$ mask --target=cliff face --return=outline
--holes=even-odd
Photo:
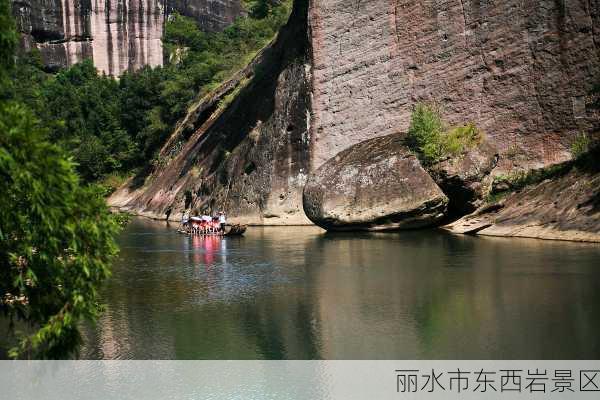
[[[317,167],[334,154],[364,139],[405,131],[409,124],[411,109],[419,101],[439,101],[445,110],[447,119],[452,123],[475,122],[501,151],[500,170],[516,166],[536,167],[570,158],[568,150],[576,132],[600,129],[598,114],[589,108],[589,95],[593,84],[600,81],[600,1],[536,0],[511,0],[493,1],[471,0],[313,0],[310,12],[314,60],[312,143],[312,168]]]
[[[599,1],[525,0],[486,1],[476,0],[311,0],[296,0],[290,21],[275,43],[247,69],[208,98],[196,105],[181,123],[161,153],[159,165],[149,177],[134,180],[111,196],[110,204],[144,215],[163,219],[166,209],[173,207],[172,218],[177,218],[184,207],[225,209],[233,220],[259,224],[284,224],[309,223],[302,210],[301,192],[308,175],[339,152],[366,139],[407,131],[413,106],[420,101],[437,101],[443,106],[448,123],[461,124],[472,121],[485,132],[488,140],[501,153],[493,174],[516,168],[528,169],[570,159],[569,147],[578,132],[600,132],[599,112],[592,107],[592,87],[600,81],[599,25],[600,5]]]
[[[206,30],[222,29],[233,21],[242,11],[240,0],[192,0],[186,1],[174,0],[165,4],[165,0],[13,0],[13,12],[16,17],[19,30],[23,33],[22,48],[29,49],[35,46],[40,49],[45,65],[52,70],[71,65],[85,58],[93,58],[95,65],[100,71],[117,76],[126,70],[133,70],[145,65],[161,65],[163,60],[161,39],[165,20],[169,12],[177,11],[183,14],[196,18]]]
[[[177,219],[185,207],[201,210],[208,207],[214,212],[223,208],[238,222],[275,225],[288,224],[310,224],[302,209],[302,191],[308,174],[310,154],[309,124],[310,96],[310,64],[307,22],[308,1],[295,1],[290,21],[280,32],[276,40],[258,55],[251,64],[214,92],[191,107],[190,111],[161,150],[155,170],[149,175],[133,179],[109,198],[109,204],[142,215],[163,219],[166,210],[172,208],[172,217]]]
[[[237,17],[244,13],[240,0],[167,0],[167,11],[170,13],[175,12],[195,19],[204,30],[209,31],[220,31],[233,23]]]

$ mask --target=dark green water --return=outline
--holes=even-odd
[[[161,223],[135,219],[120,236],[121,253],[111,279],[101,294],[107,309],[95,327],[86,330],[86,344],[81,354],[83,358],[164,359],[503,359],[561,359],[600,358],[600,245],[519,239],[485,238],[452,235],[436,231],[408,232],[393,234],[326,234],[312,227],[250,228],[244,238],[192,238],[178,234]]]

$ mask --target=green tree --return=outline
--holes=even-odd
[[[49,139],[67,150],[77,164],[77,171],[85,182],[101,181],[115,175],[124,175],[142,169],[150,163],[176,124],[185,114],[193,101],[209,92],[249,62],[259,49],[269,42],[288,18],[291,0],[283,2],[270,1],[268,14],[261,18],[243,17],[222,32],[207,33],[202,31],[193,19],[177,15],[171,16],[165,25],[164,48],[171,61],[163,67],[145,67],[137,71],[125,73],[118,81],[112,77],[99,75],[92,62],[88,60],[53,74],[44,72],[39,52],[35,50],[27,54],[20,54],[16,67],[9,74],[12,79],[0,90],[0,98],[11,99],[27,106],[48,130]],[[2,50],[9,49],[2,61],[12,65],[14,61],[12,50],[3,45]],[[14,30],[5,32],[0,40],[17,42]],[[7,13],[7,25],[13,23]]]
[[[14,66],[14,51],[18,38],[11,12],[11,6],[8,0],[0,0],[0,89],[0,96],[4,96],[4,90],[7,84],[8,77]]]
[[[9,353],[14,358],[65,358],[76,349],[81,340],[77,324],[83,319],[95,319],[99,310],[97,303],[97,288],[109,274],[109,262],[117,251],[114,238],[118,228],[96,188],[80,186],[73,163],[59,146],[49,143],[37,120],[26,107],[13,101],[0,100],[0,222],[0,311],[10,322],[10,336],[19,342]],[[10,9],[6,6],[7,0],[0,0],[0,38],[2,42],[0,68],[0,77],[3,87],[12,64],[3,61],[13,56],[4,45],[14,47],[15,41],[8,40],[15,25],[3,22],[10,21]]]
[[[256,0],[250,4],[250,14],[253,18],[260,19],[266,18],[272,11],[276,7],[282,2],[278,0]]]

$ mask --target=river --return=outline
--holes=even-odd
[[[135,218],[120,235],[121,253],[113,268],[113,275],[100,293],[105,309],[95,327],[86,327],[81,358],[132,359],[600,359],[600,249],[599,245],[535,240],[458,236],[439,231],[415,231],[396,233],[359,233],[327,234],[315,227],[251,227],[243,238],[188,237],[159,222]]]

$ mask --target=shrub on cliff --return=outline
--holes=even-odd
[[[434,104],[418,103],[412,114],[407,139],[407,144],[418,156],[421,162],[425,165],[431,165],[447,157],[459,155],[467,149],[475,146],[483,141],[483,135],[473,122],[462,126],[448,127],[442,118],[440,107]]]
[[[585,153],[589,151],[590,147],[590,141],[586,133],[582,132],[583,133],[578,134],[572,144],[570,149],[572,156],[576,159],[580,157]]]

